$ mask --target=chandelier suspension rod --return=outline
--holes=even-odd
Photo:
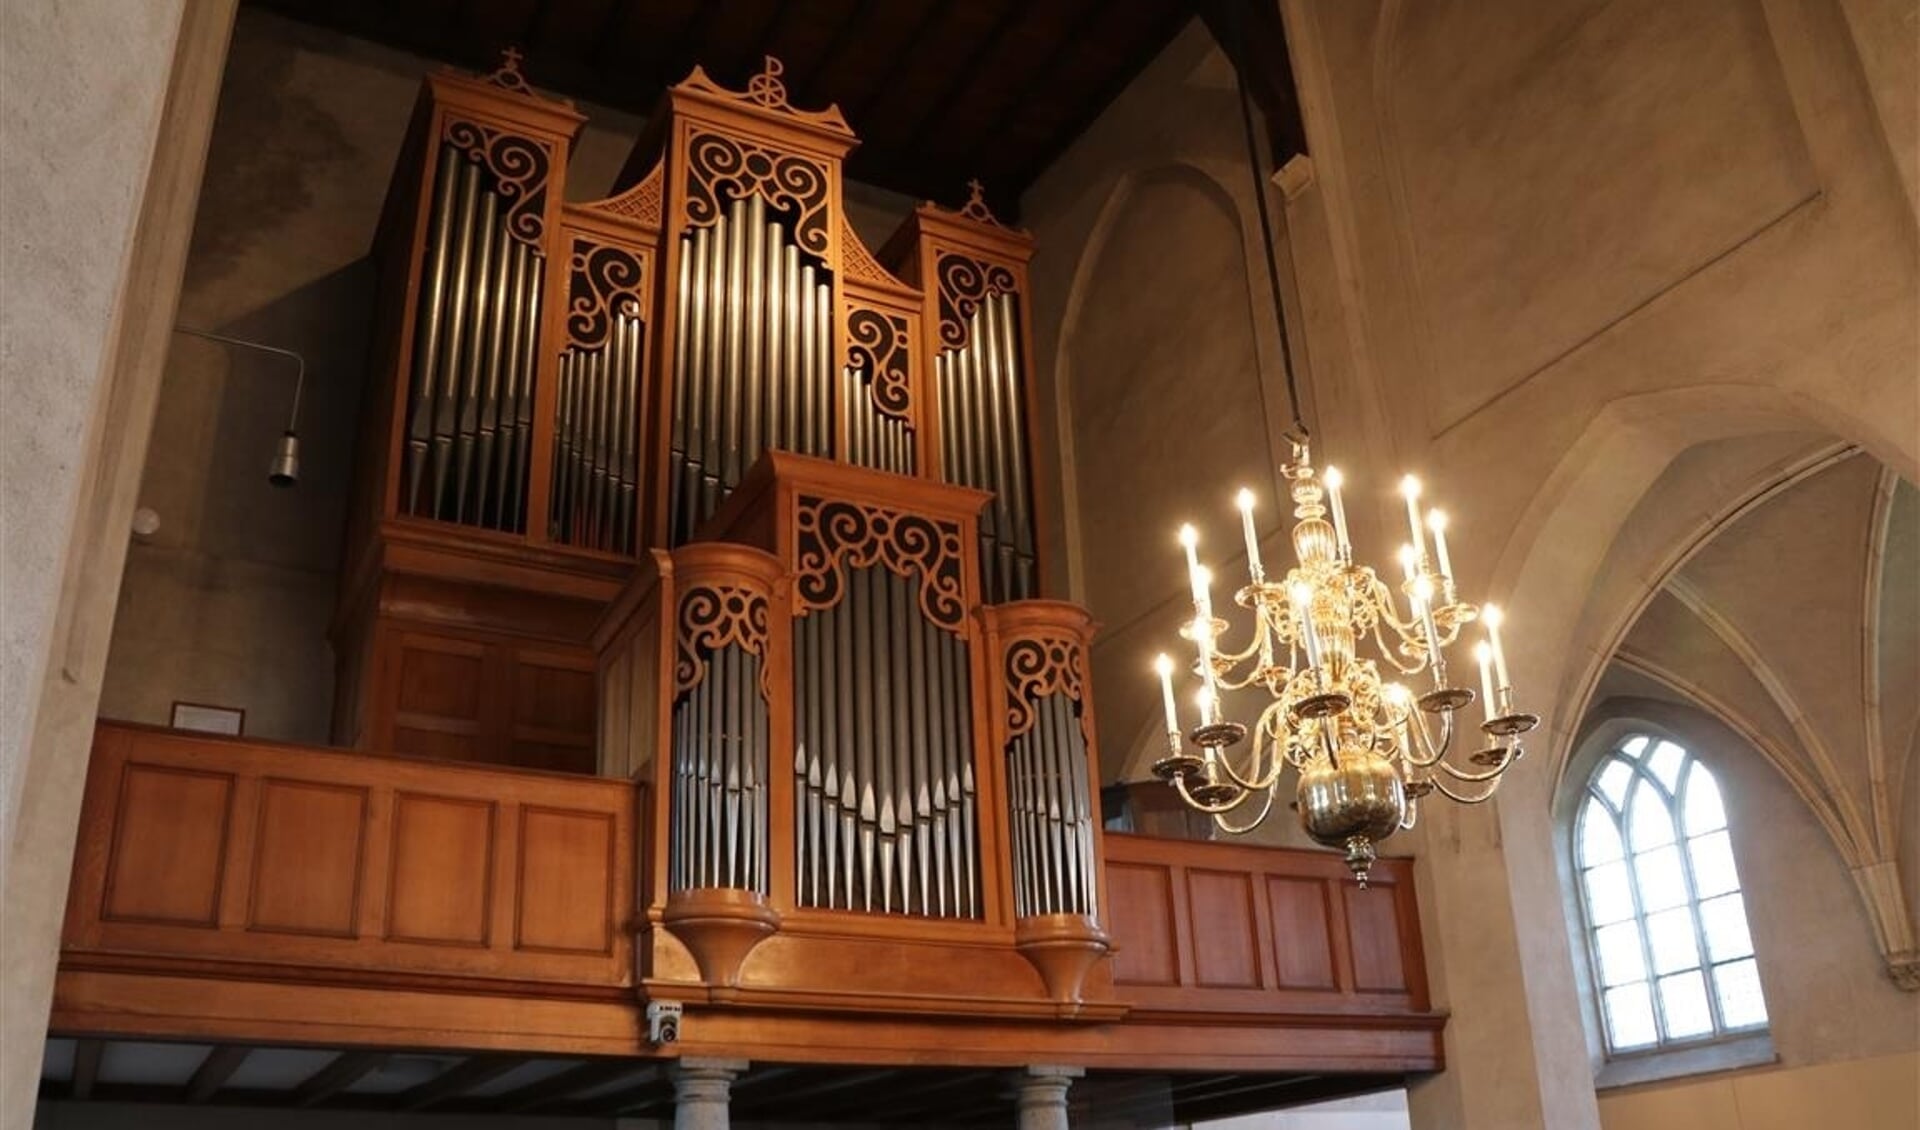
[[[1291,438],[1303,443],[1310,438],[1310,431],[1302,417],[1280,282],[1280,276],[1274,249],[1274,238],[1267,196],[1268,183],[1262,169],[1247,79],[1252,60],[1248,45],[1245,14],[1236,4],[1234,22],[1239,56],[1233,63],[1249,168],[1260,226],[1263,252],[1279,339],[1280,356],[1293,431]]]

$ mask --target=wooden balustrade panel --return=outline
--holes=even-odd
[[[1107,834],[1104,852],[1109,893],[1108,926],[1117,948],[1112,970],[1116,997],[1138,1010],[1195,1013],[1263,1012],[1361,1014],[1423,1014],[1429,1008],[1410,861],[1384,858],[1376,865],[1370,888],[1360,889],[1338,855],[1325,852]]]
[[[85,964],[90,955],[233,962],[282,967],[290,980],[333,968],[368,974],[424,974],[615,987],[631,983],[635,786],[628,782],[406,760],[102,723],[96,734],[64,938],[67,962]]]

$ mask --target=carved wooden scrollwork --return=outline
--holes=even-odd
[[[880,564],[906,579],[919,574],[921,612],[933,623],[959,636],[965,636],[966,608],[963,585],[963,550],[960,523],[850,501],[801,496],[796,523],[798,551],[794,577],[795,615],[836,605],[844,589],[843,569]]]
[[[943,252],[938,256],[935,273],[938,283],[939,336],[941,349],[960,349],[968,346],[971,335],[971,319],[981,302],[994,295],[1018,293],[1014,272],[1008,266],[976,259],[959,253]]]
[[[796,218],[794,236],[800,248],[823,259],[829,251],[828,202],[829,169],[823,161],[704,131],[691,136],[687,148],[688,174],[685,221],[692,226],[708,226],[717,221],[729,201],[758,193],[773,210],[791,210]]]
[[[552,148],[543,142],[462,119],[449,118],[444,131],[445,142],[463,151],[468,159],[482,165],[493,176],[493,191],[506,203],[505,226],[510,236],[539,250],[542,246],[548,181],[552,165]]]
[[[732,644],[762,658],[760,685],[763,697],[768,697],[767,666],[764,662],[769,622],[769,600],[765,594],[742,586],[722,584],[696,584],[680,593],[677,617],[675,679],[675,699],[700,683],[708,670],[703,651],[709,653]]]
[[[887,416],[911,422],[912,401],[909,362],[911,353],[907,318],[867,307],[853,306],[847,319],[848,365],[866,373],[872,401],[878,411]]]
[[[606,342],[614,316],[639,317],[643,309],[644,267],[640,255],[623,247],[596,243],[577,236],[572,242],[570,258],[569,305],[567,322],[568,340],[572,347],[585,350],[597,349]]]
[[[1077,703],[1083,702],[1084,671],[1079,641],[1067,636],[1043,636],[1015,640],[1006,647],[1003,666],[1007,698],[1008,739],[1016,738],[1027,732],[1036,721],[1035,705],[1054,692],[1064,693]]]

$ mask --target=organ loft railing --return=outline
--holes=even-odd
[[[1037,598],[1026,270],[1031,241],[989,215],[978,188],[959,212],[922,205],[878,255],[846,223],[840,164],[858,141],[838,111],[793,108],[774,60],[739,93],[695,73],[668,93],[608,200],[566,204],[563,174],[581,116],[527,88],[511,55],[493,76],[430,78],[396,175],[377,247],[383,293],[351,576],[337,618],[339,740],[381,750],[648,777],[654,785],[637,966],[649,993],[720,992],[743,1005],[825,1001],[856,1011],[996,1010],[1022,1016],[1109,1016],[1093,716],[1085,670],[1091,625],[1080,608]]]

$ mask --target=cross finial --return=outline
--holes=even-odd
[[[986,202],[984,185],[979,178],[975,177],[966,182],[971,196],[961,210],[961,214],[975,220],[998,225],[999,221],[993,215]]]
[[[531,89],[520,70],[523,54],[517,47],[509,45],[501,51],[501,64],[494,72],[486,77],[485,81],[509,90],[521,93],[531,94]]]

